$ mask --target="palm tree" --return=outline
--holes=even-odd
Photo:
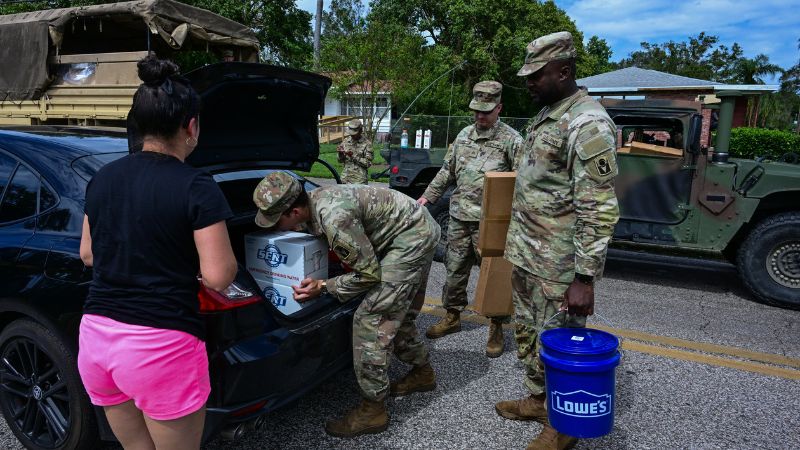
[[[735,71],[737,81],[743,84],[765,84],[762,77],[766,75],[775,75],[783,71],[780,66],[770,63],[768,55],[760,54],[753,59],[747,58],[741,58],[737,61]]]
[[[751,59],[744,57],[738,60],[734,69],[736,76],[736,81],[745,84],[765,84],[762,77],[766,75],[774,75],[779,73],[783,73],[783,69],[779,66],[770,63],[768,55],[760,54]],[[748,126],[756,126],[758,119],[758,115],[761,97],[755,98],[755,102],[750,102],[748,114]]]

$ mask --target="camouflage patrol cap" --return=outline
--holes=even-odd
[[[546,35],[538,38],[527,45],[525,62],[517,74],[519,76],[527,76],[541,69],[550,61],[574,58],[577,54],[573,42],[572,36],[569,32],[564,31]]]
[[[298,197],[302,191],[301,184],[297,179],[285,172],[277,171],[269,174],[263,179],[259,183],[253,193],[253,200],[259,210],[255,217],[255,223],[259,226],[265,228],[271,228],[277,223],[280,217]]]
[[[501,102],[502,86],[499,82],[493,81],[479,81],[473,88],[473,98],[469,105],[470,109],[478,111],[487,112],[492,110]]]
[[[345,136],[350,136],[358,134],[362,129],[362,123],[360,119],[354,119],[349,121],[344,131]]]

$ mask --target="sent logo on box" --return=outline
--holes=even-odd
[[[555,410],[563,414],[575,417],[598,417],[606,415],[610,413],[610,408],[611,396],[608,394],[598,395],[581,390],[567,393],[555,391],[551,393],[551,407]]]
[[[286,306],[287,300],[287,296],[281,296],[278,290],[272,287],[265,287],[263,290],[263,294],[267,301],[270,301],[273,305],[277,307],[281,307]]]
[[[257,258],[264,261],[271,267],[276,268],[282,264],[286,264],[288,259],[288,255],[281,252],[277,246],[273,244],[267,244],[263,249],[259,249],[257,253]]]

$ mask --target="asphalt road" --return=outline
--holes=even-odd
[[[731,271],[700,266],[685,268],[610,261],[597,287],[597,310],[605,321],[591,320],[594,325],[609,327],[623,339],[624,359],[616,373],[617,389],[615,428],[609,436],[579,441],[576,449],[800,449],[800,313],[753,303]],[[358,392],[352,372],[344,370],[294,404],[266,416],[266,425],[233,442],[216,439],[204,447],[209,450],[266,449],[522,449],[540,431],[540,425],[506,420],[495,415],[494,402],[526,395],[521,382],[522,368],[511,350],[498,359],[488,359],[483,354],[487,330],[484,319],[469,315],[463,331],[429,343],[438,379],[437,390],[389,401],[391,424],[386,433],[349,440],[330,439],[323,431],[324,420],[343,413],[357,402]],[[436,321],[443,310],[437,305],[444,278],[443,265],[433,264],[426,308],[418,323],[421,331]],[[0,448],[21,448],[3,423],[0,427]],[[390,376],[401,377],[406,368],[395,360]],[[512,332],[506,329],[506,348],[513,349]],[[478,273],[474,274],[470,288],[472,293]]]
[[[616,414],[614,431],[603,438],[580,440],[576,449],[799,449],[800,441],[800,312],[775,308],[753,302],[731,269],[717,265],[653,264],[612,260],[607,264],[606,277],[597,283],[597,317],[590,320],[591,325],[609,329],[623,339],[624,358],[616,373]],[[293,404],[266,416],[266,424],[233,442],[216,439],[203,447],[209,450],[284,449],[522,449],[539,433],[540,425],[502,419],[494,412],[494,402],[527,395],[521,382],[523,370],[514,353],[511,329],[505,331],[507,351],[501,358],[489,359],[483,355],[488,326],[481,317],[467,314],[463,332],[429,342],[438,383],[437,390],[389,401],[390,428],[380,435],[343,440],[328,437],[323,431],[324,420],[343,414],[358,401],[358,391],[351,370],[341,372]],[[421,333],[444,313],[438,304],[444,277],[444,266],[435,262],[429,281],[425,313],[417,320]],[[0,449],[21,448],[4,423],[0,423]],[[389,375],[397,379],[407,369],[395,360]],[[468,290],[471,296],[478,278],[476,268]]]

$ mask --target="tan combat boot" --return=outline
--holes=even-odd
[[[515,420],[529,421],[532,420],[544,424],[548,423],[547,412],[544,403],[545,397],[544,393],[537,396],[531,395],[528,397],[518,400],[503,401],[499,402],[495,405],[496,412],[501,416],[508,419]]]
[[[504,350],[504,338],[502,325],[502,321],[494,318],[492,318],[489,330],[489,335],[486,350],[486,356],[492,358],[496,358],[502,355]]]
[[[560,433],[548,424],[545,424],[541,433],[527,446],[526,450],[563,450],[572,448],[577,443],[577,438]]]
[[[433,369],[429,363],[423,366],[415,367],[401,379],[390,384],[390,396],[396,397],[403,396],[416,392],[433,391],[436,387],[435,374]]]
[[[325,424],[325,430],[329,435],[342,438],[350,438],[365,434],[375,434],[383,432],[387,429],[389,420],[384,401],[374,401],[363,398],[361,404],[352,410],[343,418],[329,421]]]
[[[460,310],[448,309],[447,315],[438,322],[429,328],[426,332],[426,336],[431,339],[437,339],[449,334],[461,331]]]

